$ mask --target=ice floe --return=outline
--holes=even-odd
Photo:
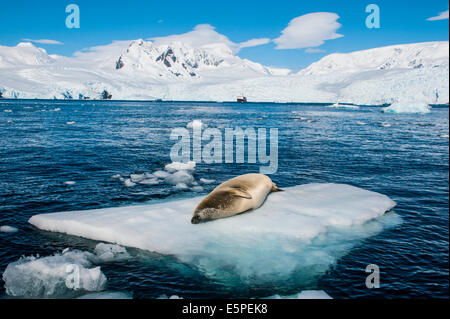
[[[110,208],[37,215],[32,217],[29,222],[38,228],[47,231],[58,232],[150,251],[177,257],[182,262],[190,264],[207,277],[222,279],[228,276],[246,281],[268,281],[285,280],[292,275],[298,276],[304,272],[321,273],[361,240],[377,233],[392,223],[399,222],[395,214],[382,215],[395,206],[395,202],[384,195],[348,185],[336,184],[307,184],[288,188],[283,192],[270,194],[264,205],[255,211],[198,225],[191,225],[190,220],[195,206],[201,201],[202,197],[137,206]]]

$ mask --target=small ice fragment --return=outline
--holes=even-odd
[[[170,172],[172,173],[176,171],[185,170],[194,170],[196,166],[196,163],[192,161],[190,161],[186,163],[176,162],[174,162],[165,166],[165,169]]]
[[[188,189],[188,186],[184,183],[179,183],[174,186],[176,189],[184,190],[182,189]]]
[[[136,183],[142,181],[144,178],[145,180],[145,175],[143,174],[130,174],[130,178],[132,182]]]
[[[165,178],[165,181],[170,184],[175,185],[179,183],[190,184],[194,181],[194,178],[193,177],[189,172],[181,170],[182,171],[178,171],[170,175]]]
[[[77,123],[74,121],[69,121],[65,123],[68,125],[73,125]]]
[[[116,179],[120,179],[121,177],[121,175],[120,174],[116,174],[116,175],[111,176],[111,178]]]
[[[202,129],[202,127],[206,127],[206,125],[200,120],[193,120],[193,121],[187,124],[186,128],[195,129]]]
[[[170,174],[164,171],[156,171],[152,174],[156,177],[159,178],[165,178],[169,176]]]
[[[149,179],[145,179],[141,181],[139,181],[139,184],[146,185],[155,185],[159,184],[159,180],[156,178],[151,178]]]
[[[74,185],[77,183],[74,181],[67,181],[65,182],[64,183],[64,184],[69,185]]]
[[[176,295],[173,295],[169,297],[165,294],[161,295],[156,299],[183,299],[183,298]]]
[[[215,183],[216,181],[216,180],[201,178],[200,177],[200,182],[204,184],[208,184]]]
[[[9,233],[13,233],[18,231],[19,230],[15,227],[10,226],[6,225],[2,226],[0,226],[0,232]]]
[[[194,186],[192,189],[193,191],[198,192],[202,192],[204,190],[202,186]]]
[[[94,251],[95,253],[102,262],[106,262],[126,260],[130,258],[130,256],[125,248],[119,245],[114,244],[110,244],[100,243],[98,244],[97,244]]]
[[[129,179],[127,179],[124,181],[124,185],[127,187],[132,187],[136,185],[137,184],[133,182]]]

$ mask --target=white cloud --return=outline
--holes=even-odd
[[[63,43],[59,41],[55,40],[47,39],[29,39],[27,38],[22,40],[25,41],[37,43],[41,44],[58,45],[63,45]]]
[[[258,39],[253,39],[243,42],[239,43],[239,48],[241,48],[252,47],[266,44],[272,41],[268,38],[256,38]]]
[[[320,53],[325,52],[325,50],[316,48],[308,48],[304,51],[307,53]]]
[[[440,12],[438,16],[431,17],[425,20],[429,21],[433,21],[449,19],[449,10],[447,10],[443,12]]]
[[[286,28],[281,32],[281,36],[273,40],[277,45],[275,49],[296,49],[316,47],[320,46],[327,40],[337,39],[344,36],[334,32],[341,27],[341,24],[336,21],[340,17],[336,14],[327,12],[316,12],[314,13],[306,14],[298,17],[291,20]]]
[[[214,27],[208,24],[201,24],[196,26],[195,26],[193,30],[182,34],[172,35],[164,37],[155,37],[147,39],[153,41],[157,45],[166,45],[175,42],[181,42],[187,45],[197,48],[218,44],[223,44],[230,48],[235,54],[241,49],[247,47],[251,47],[264,44],[269,43],[270,39],[263,38],[259,39],[253,39],[240,43],[234,43],[226,36],[217,32]]]

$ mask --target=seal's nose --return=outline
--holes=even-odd
[[[191,220],[191,223],[194,224],[199,224],[200,222],[200,218],[197,216],[193,216]]]

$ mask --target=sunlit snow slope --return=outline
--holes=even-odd
[[[225,44],[204,45],[196,48],[178,41],[157,45],[151,41],[137,40],[133,41],[116,41],[108,45],[95,47],[76,53],[71,57],[48,55],[46,51],[29,43],[21,43],[15,47],[0,46],[0,91],[5,98],[51,98],[66,99],[101,98],[103,91],[108,91],[114,99],[153,100],[151,99],[206,101],[234,101],[238,95],[245,94],[249,101],[296,102],[349,102],[359,104],[381,104],[397,102],[407,97],[417,102],[432,104],[448,103],[449,62],[448,41],[398,45],[342,54],[332,53],[297,73],[284,69],[271,68],[239,57]]]

